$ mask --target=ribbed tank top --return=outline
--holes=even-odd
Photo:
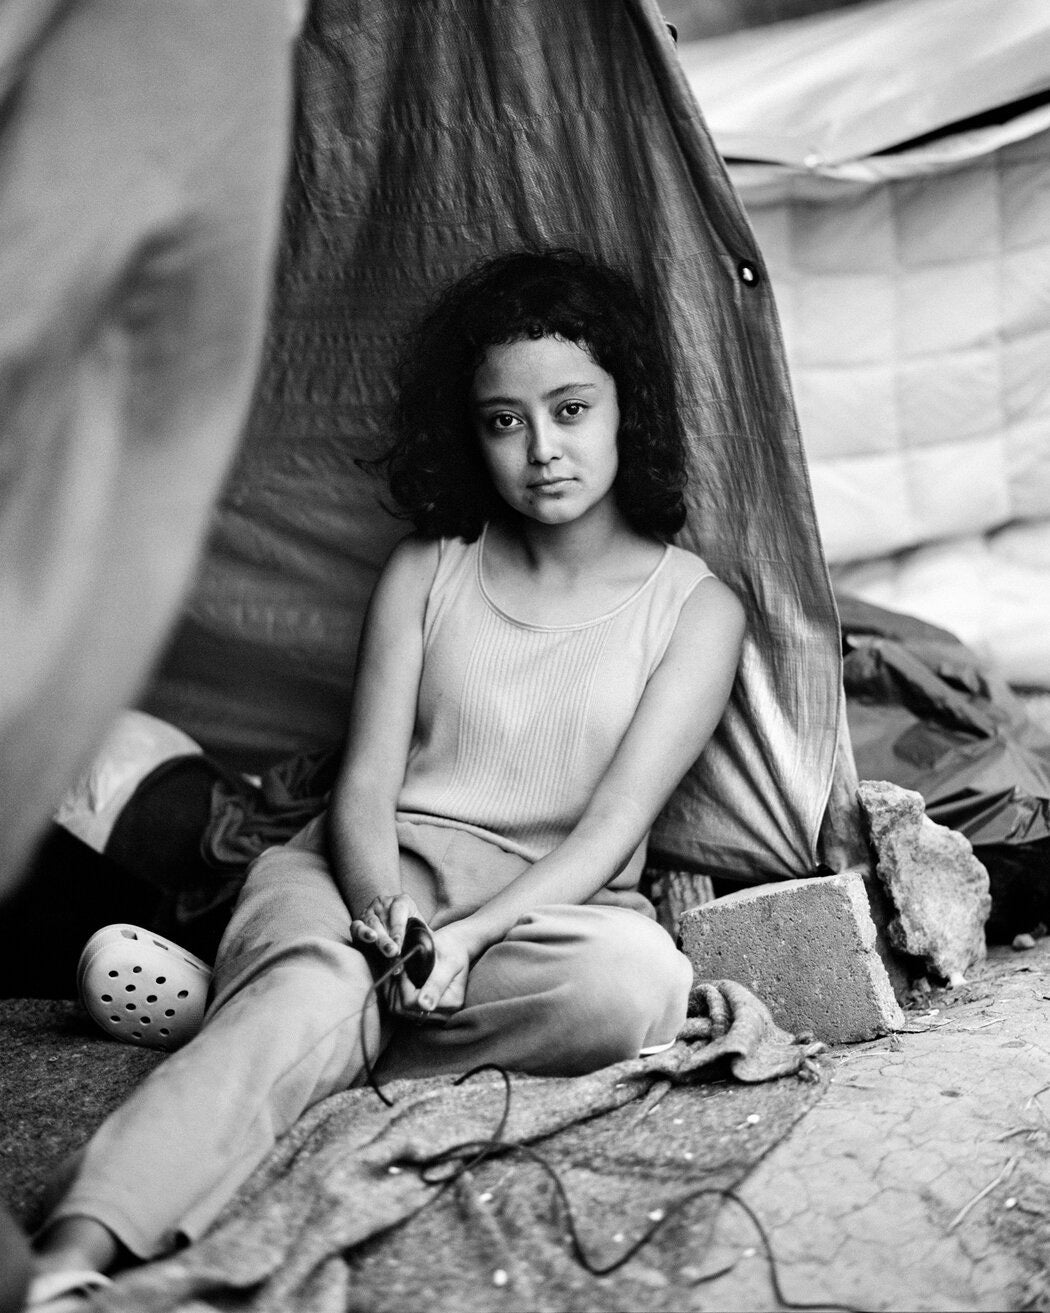
[[[578,822],[632,720],[650,675],[662,659],[685,601],[699,582],[713,573],[699,557],[670,545],[645,581],[629,597],[602,616],[575,624],[546,626],[520,622],[496,605],[484,586],[484,533],[478,541],[441,540],[438,565],[425,610],[423,660],[416,722],[398,807],[398,819],[464,829],[534,862],[557,846]],[[619,888],[635,884],[644,858],[644,844],[614,886]]]

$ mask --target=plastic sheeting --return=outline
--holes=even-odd
[[[850,597],[840,600],[845,647],[844,680],[857,765],[864,778],[887,780],[924,794],[930,819],[960,831],[977,847],[1004,844],[1021,845],[1050,840],[1050,735],[1028,717],[1023,704],[996,674],[953,635],[908,616],[898,615]]]
[[[405,527],[382,511],[380,490],[354,464],[382,447],[393,354],[405,326],[440,285],[486,254],[528,243],[572,244],[624,263],[667,297],[686,368],[685,408],[696,464],[689,521],[680,542],[702,554],[745,602],[750,622],[741,675],[721,731],[659,821],[654,842],[661,852],[748,880],[809,874],[817,859],[817,835],[833,778],[841,689],[837,619],[819,543],[769,284],[746,219],[714,150],[655,5],[649,0],[321,0],[311,11],[300,47],[298,120],[276,298],[261,381],[244,449],[223,499],[210,551],[184,624],[147,705],[209,748],[251,766],[341,739],[359,624],[378,566]]]
[[[1050,11],[1041,0],[889,0],[698,44],[682,56],[696,83],[711,88],[704,107],[765,253],[778,299],[825,545],[832,563],[866,560],[944,539],[995,530],[1014,520],[1050,517],[1050,399],[1044,385],[1050,292]]]
[[[777,297],[825,548],[841,589],[946,627],[995,661],[1010,680],[1050,686],[1050,442],[1050,392],[1045,388],[1050,308],[1050,8],[1041,0],[887,0],[696,44],[683,50],[683,64],[705,93],[704,110],[762,246]]]
[[[704,95],[705,114],[719,148],[727,158],[800,166],[811,171],[860,160],[1047,89],[1050,66],[1050,29],[1044,0],[885,0],[687,45],[682,48],[682,65]]]
[[[991,880],[992,913],[986,930],[992,939],[1006,939],[1050,920],[1050,732],[1028,715],[1025,705],[990,667],[950,633],[909,616],[888,611],[853,597],[841,596],[840,602],[845,650],[844,683],[857,766],[862,777],[889,781],[923,794],[929,818],[964,834],[987,869]]]

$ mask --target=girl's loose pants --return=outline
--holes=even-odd
[[[84,1150],[74,1181],[49,1219],[82,1214],[100,1220],[139,1258],[153,1258],[202,1233],[274,1144],[305,1110],[328,1095],[360,1082],[364,1042],[371,1057],[386,1045],[375,1072],[382,1079],[464,1071],[484,1062],[534,1074],[582,1074],[673,1040],[685,1017],[692,970],[638,895],[606,891],[589,904],[544,906],[527,914],[471,967],[465,1006],[442,1024],[381,1021],[368,960],[349,943],[351,917],[310,834],[262,855],[251,870],[218,954],[210,1004],[201,1033],[162,1063],[97,1132]],[[446,827],[401,823],[399,830],[403,885],[435,928],[465,915],[524,870],[526,861],[468,833]]]

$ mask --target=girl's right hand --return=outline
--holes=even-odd
[[[350,931],[352,945],[367,953],[378,953],[387,958],[395,958],[399,953],[408,919],[413,916],[422,918],[414,900],[403,892],[395,895],[383,895],[375,897],[358,918],[352,920]]]

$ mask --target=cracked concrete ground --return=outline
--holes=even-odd
[[[906,1031],[873,1042],[833,1049],[826,1058],[833,1077],[825,1096],[751,1174],[740,1191],[769,1232],[783,1294],[792,1301],[875,1310],[1013,1310],[1050,1308],[1050,939],[1024,953],[998,947],[957,991],[939,990],[906,1015]],[[706,1264],[736,1263],[726,1276],[697,1290],[691,1308],[729,1313],[779,1308],[756,1229],[731,1205],[721,1211]]]

